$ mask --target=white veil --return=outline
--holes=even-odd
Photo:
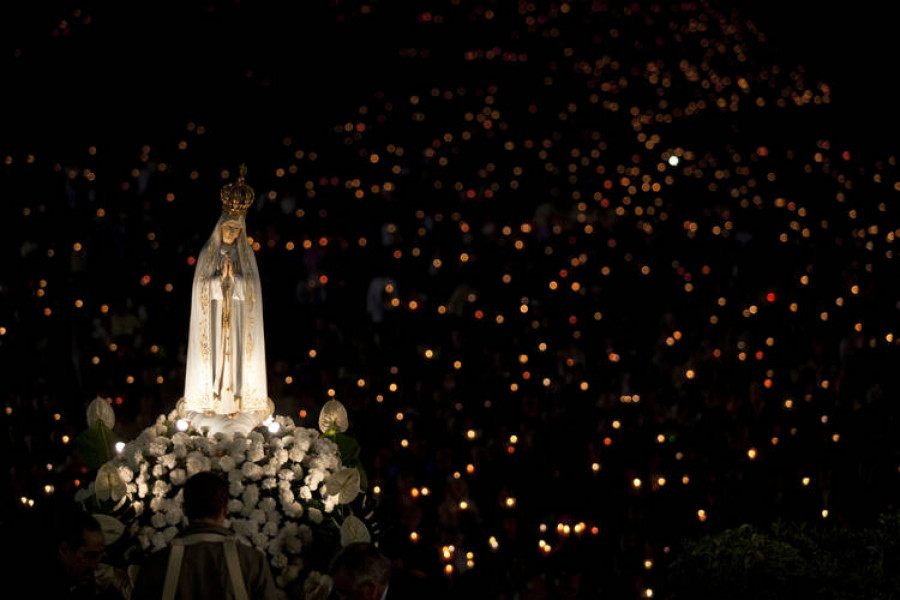
[[[237,258],[234,267],[235,278],[242,288],[243,300],[234,306],[239,307],[233,317],[237,324],[240,353],[236,358],[240,366],[239,389],[235,392],[241,399],[240,412],[267,410],[268,406],[261,286],[256,259],[247,237],[244,217],[223,213],[199,255],[193,280],[184,399],[184,408],[190,411],[207,411],[216,409],[213,388],[215,359],[212,355],[215,324],[211,316],[212,287],[220,275],[219,257],[223,249],[221,226],[228,221],[240,222],[241,230],[234,242]]]

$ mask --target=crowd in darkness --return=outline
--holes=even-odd
[[[383,66],[357,86],[343,81],[334,108],[302,108],[289,59],[270,65],[260,49],[218,85],[255,102],[240,125],[215,111],[168,123],[131,140],[126,129],[105,134],[119,145],[74,141],[0,148],[3,223],[0,281],[0,361],[4,366],[1,463],[12,484],[2,500],[3,522],[49,501],[86,483],[71,441],[84,427],[84,408],[97,395],[113,399],[119,436],[130,439],[173,407],[182,394],[193,261],[218,218],[218,192],[244,161],[258,200],[246,218],[261,273],[270,395],[278,412],[314,428],[320,406],[333,395],[347,406],[379,508],[387,554],[450,585],[492,597],[595,597],[626,597],[665,585],[665,566],[681,540],[745,523],[768,523],[777,519],[861,526],[896,506],[898,478],[895,369],[900,341],[894,241],[900,233],[900,176],[894,156],[871,157],[829,134],[831,88],[780,58],[755,23],[705,2],[613,5],[595,1],[503,8],[493,3],[447,2],[416,10],[350,2],[317,9],[333,31],[396,30]],[[191,16],[202,35],[233,40],[252,7],[211,3],[209,12]],[[58,52],[78,46],[104,26],[99,9],[93,22],[69,16],[72,38],[53,41]]]

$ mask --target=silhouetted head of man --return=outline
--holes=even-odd
[[[386,591],[390,580],[391,562],[375,546],[369,543],[354,543],[343,548],[334,558],[331,565],[331,573],[333,580],[333,592],[338,600],[380,600]]]
[[[94,572],[102,556],[105,545],[105,538],[100,525],[96,519],[90,515],[79,510],[71,512],[61,525],[56,546],[57,557],[63,569],[68,580],[74,585],[83,586],[93,582]]]
[[[227,512],[227,506],[229,498],[228,484],[218,475],[208,471],[198,473],[189,478],[186,482],[183,489],[184,511],[191,525],[204,524],[223,525]]]

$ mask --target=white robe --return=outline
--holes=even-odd
[[[183,410],[193,412],[211,411],[219,414],[264,411],[269,408],[267,395],[261,290],[255,258],[243,228],[233,244],[225,245],[221,238],[221,226],[224,221],[236,219],[223,215],[199,256],[193,282],[190,324]],[[222,273],[226,254],[231,258],[234,272],[231,289],[225,288]],[[224,323],[223,314],[227,303],[231,304],[229,323]]]

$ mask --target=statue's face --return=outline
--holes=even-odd
[[[227,221],[221,225],[222,242],[227,245],[233,244],[241,231],[240,223],[236,221]]]

